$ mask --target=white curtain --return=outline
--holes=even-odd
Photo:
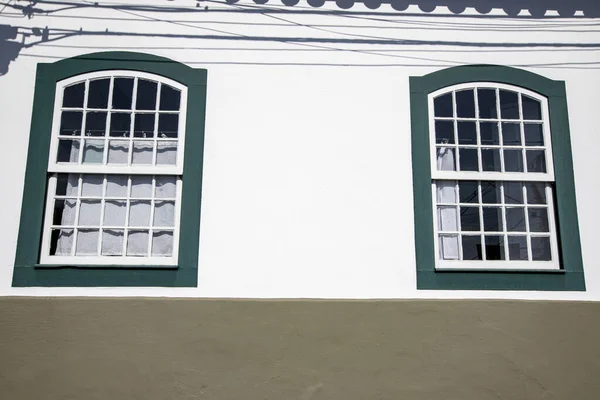
[[[152,245],[151,256],[171,256],[173,249],[173,230],[160,230],[161,227],[173,229],[175,212],[176,180],[174,176],[157,176],[154,197],[154,214],[151,222],[152,208],[152,176],[132,176],[132,181],[129,205],[129,215],[127,219],[127,205],[128,177],[123,175],[108,175],[107,180],[106,197],[120,197],[121,199],[105,200],[102,225],[112,227],[112,229],[104,228],[100,238],[99,228],[79,229],[75,243],[73,243],[73,229],[67,228],[60,231],[55,254],[66,256],[71,255],[71,249],[75,244],[75,255],[98,255],[98,241],[100,240],[100,256],[123,256],[124,227],[128,226],[129,230],[125,252],[129,256],[149,256],[149,241]],[[78,220],[75,222],[77,202],[79,174],[67,174],[66,197],[74,197],[64,201],[61,224],[65,226],[87,226],[96,227],[100,225],[102,213],[102,203],[100,199],[90,199],[86,197],[102,197],[103,189],[103,175],[83,174]],[[152,238],[149,238],[149,226],[154,228]]]
[[[437,148],[437,170],[442,171],[452,171],[456,170],[455,165],[455,159],[454,148],[447,147]]]
[[[441,232],[456,232],[458,229],[458,211],[456,205],[450,205],[446,206],[438,206],[437,210],[438,212],[438,230]],[[445,260],[455,260],[459,259],[459,248],[458,235],[454,234],[441,234],[439,238],[440,257]],[[456,191],[456,181],[436,181],[437,199],[438,204],[442,203],[447,204],[457,204]]]

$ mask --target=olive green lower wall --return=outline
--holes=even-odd
[[[0,397],[8,400],[177,399],[374,400],[435,399],[452,400],[543,399],[596,400],[600,398],[600,303],[473,301],[233,301],[187,299],[2,298],[0,302]]]

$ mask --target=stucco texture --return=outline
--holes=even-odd
[[[264,301],[175,299],[4,298],[0,302],[0,391],[2,399],[87,399],[246,399],[352,400],[399,399],[489,400],[496,399],[600,399],[600,348],[598,342],[600,303],[476,301]]]

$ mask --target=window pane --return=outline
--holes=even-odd
[[[459,144],[468,144],[475,145],[477,144],[477,140],[476,123],[474,122],[459,121],[457,125],[458,125],[458,136]]]
[[[531,182],[533,183],[525,183],[527,194],[527,200],[528,204],[546,204],[546,196],[545,191],[546,183]]]
[[[53,229],[51,233],[50,255],[63,256],[70,256],[72,250],[74,235],[74,229]]]
[[[438,147],[436,150],[436,154],[437,170],[444,171],[456,171],[455,156],[455,149],[448,147]]]
[[[112,106],[113,109],[119,109],[128,110],[132,108],[132,99],[134,80],[133,78],[115,78],[114,81],[113,95]]]
[[[515,208],[506,208],[506,215],[507,231],[512,232],[525,232],[526,230],[525,213],[525,209],[521,207]]]
[[[501,172],[501,158],[499,149],[481,149],[482,161],[482,167],[483,171],[492,171]]]
[[[175,202],[171,201],[156,201],[155,206],[153,226],[170,227],[174,227],[175,221]]]
[[[152,164],[153,148],[153,141],[133,141],[133,153],[132,164]]]
[[[62,106],[65,107],[83,108],[85,89],[85,84],[86,83],[82,82],[77,84],[72,85],[65,88],[63,94],[63,102]]]
[[[179,90],[175,89],[168,85],[162,84],[161,89],[160,110],[171,111],[178,111],[180,108],[180,99],[181,93]]]
[[[454,235],[440,235],[440,258],[444,260],[459,260],[459,247],[458,236]]]
[[[543,150],[526,150],[527,162],[527,168],[528,172],[537,172],[544,173],[546,172],[546,168],[545,151]]]
[[[106,122],[107,112],[87,112],[86,115],[85,132],[85,136],[105,136],[106,126]]]
[[[521,145],[521,139],[520,124],[516,123],[502,123],[502,131],[503,145]]]
[[[79,159],[80,140],[59,140],[57,155],[57,162],[78,163]]]
[[[76,197],[78,193],[79,178],[79,174],[57,174],[57,182],[56,195],[61,196],[72,196]]]
[[[164,141],[158,143],[157,148],[157,152],[156,165],[175,165],[177,160],[177,142],[173,141]]]
[[[121,256],[123,252],[123,248],[124,230],[104,230],[102,236],[102,246],[101,255],[106,256]]]
[[[497,182],[482,181],[481,184],[482,198],[482,202],[488,204],[499,204],[502,202],[501,195],[501,183]]]
[[[497,118],[496,97],[495,89],[478,89],[479,118]]]
[[[150,214],[151,210],[150,201],[141,201],[137,200],[135,201],[131,201],[130,205],[129,216],[129,221],[128,225],[138,227],[146,227],[150,225]]]
[[[155,114],[136,114],[135,119],[134,137],[150,138],[154,137],[154,132]]]
[[[159,117],[158,136],[156,137],[163,138],[177,138],[178,134],[178,128],[179,118],[178,114],[160,114]]]
[[[121,140],[117,141],[112,139],[109,144],[107,163],[110,164],[128,164],[129,141],[125,141]]]
[[[523,158],[521,150],[504,150],[504,156],[505,172],[523,172]]]
[[[110,79],[97,79],[89,82],[89,87],[88,102],[87,107],[89,108],[104,109],[108,108],[108,97],[109,91]]]
[[[529,224],[529,230],[532,232],[549,232],[548,213],[546,208],[528,208]]]
[[[107,226],[125,226],[126,219],[127,201],[105,201],[105,209],[103,225]]]
[[[172,176],[157,176],[156,179],[155,198],[175,198],[176,194],[176,177]]]
[[[544,144],[543,132],[543,128],[542,124],[524,124],[525,144],[528,146],[543,146]]]
[[[467,148],[459,148],[459,152],[460,168],[461,171],[478,171],[478,154],[477,149]]]
[[[438,207],[438,225],[440,231],[458,231],[457,218],[457,211],[456,207],[440,206],[442,207]]]
[[[436,184],[437,195],[437,199],[438,203],[456,203],[456,181],[437,181]]]
[[[460,203],[479,203],[478,190],[478,181],[459,181],[458,186],[459,184],[459,189]]]
[[[59,135],[72,136],[78,136],[81,134],[82,126],[83,112],[63,111],[61,115],[61,122]]]
[[[523,186],[521,182],[505,182],[503,183],[505,202],[507,204],[523,204]]]
[[[80,229],[77,234],[76,253],[74,254],[84,256],[97,255],[98,237],[99,231],[96,229],[92,230],[84,229]]]
[[[75,216],[77,201],[74,199],[70,199],[66,200],[62,199],[55,200],[53,219],[52,223],[54,225],[73,226],[75,221]]]
[[[499,145],[500,143],[498,126],[498,122],[480,122],[480,136],[482,145]]]
[[[480,220],[479,207],[461,207],[460,211],[461,229],[463,231],[480,231]]]
[[[502,119],[519,119],[519,114],[518,93],[504,90],[499,91],[500,96],[501,116]]]
[[[435,121],[436,143],[441,144],[454,144],[455,142],[454,129],[454,125],[453,121]]]
[[[136,109],[141,110],[156,110],[157,84],[158,83],[142,79],[138,79],[137,96],[137,100]]]
[[[106,142],[103,140],[85,140],[85,143],[83,157],[83,163],[92,164],[101,164],[103,161],[104,143]]]
[[[504,247],[504,236],[495,235],[493,236],[485,236],[485,240],[486,260],[506,260],[505,254]]]
[[[103,182],[104,180],[102,175],[89,174],[85,174],[82,178],[82,196],[87,197],[101,197],[103,190]]]
[[[551,254],[550,241],[549,237],[532,237],[531,239],[532,257],[533,261],[549,261],[552,259]]]
[[[79,225],[86,226],[100,226],[101,200],[82,200],[81,202],[79,216]]]
[[[475,111],[474,94],[473,90],[464,90],[456,92],[457,112],[457,117],[462,118],[475,118]]]
[[[130,136],[131,122],[131,114],[127,113],[111,113],[111,118],[110,137],[118,137],[125,138]]]
[[[482,260],[481,236],[462,236],[462,240],[463,258],[465,260]]]
[[[502,208],[498,207],[483,207],[483,214],[484,230],[488,232],[492,232],[503,231]]]
[[[152,176],[147,176],[139,175],[137,176],[131,176],[131,183],[132,184],[131,191],[131,198],[151,198],[152,192]]]
[[[525,95],[522,95],[523,115],[523,119],[530,120],[542,120],[541,110],[541,106],[540,102],[536,100]]]
[[[148,256],[148,230],[140,230],[138,231],[129,231],[127,242],[127,256]]]
[[[107,175],[107,180],[106,197],[127,197],[128,177],[125,175]]]
[[[434,113],[435,117],[453,117],[452,93],[449,93],[442,96],[440,96],[434,99]],[[162,107],[162,99],[161,101],[161,109]]]
[[[173,231],[156,231],[153,233],[152,244],[152,256],[171,256],[173,251]]]
[[[528,260],[527,239],[525,236],[508,236],[509,256],[509,260]]]

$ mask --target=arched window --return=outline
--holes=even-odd
[[[565,85],[526,71],[500,66],[477,65],[451,68],[420,77],[411,77],[411,111],[417,288],[424,289],[585,290],[576,206],[567,110]]]
[[[197,277],[207,73],[163,57],[133,52],[102,52],[79,56],[48,64],[38,63],[21,218],[12,286],[197,286]]]
[[[41,262],[45,264],[59,264],[77,262],[97,265],[108,264],[177,264],[177,249],[181,199],[181,189],[187,96],[186,87],[172,80],[148,73],[119,70],[96,72],[72,77],[57,83],[50,152],[48,166],[49,178]]]
[[[560,269],[553,199],[553,177],[552,151],[547,102],[541,95],[519,87],[494,83],[479,82],[457,85],[441,89],[429,95],[432,191],[434,204],[437,258],[435,268],[514,269]]]

